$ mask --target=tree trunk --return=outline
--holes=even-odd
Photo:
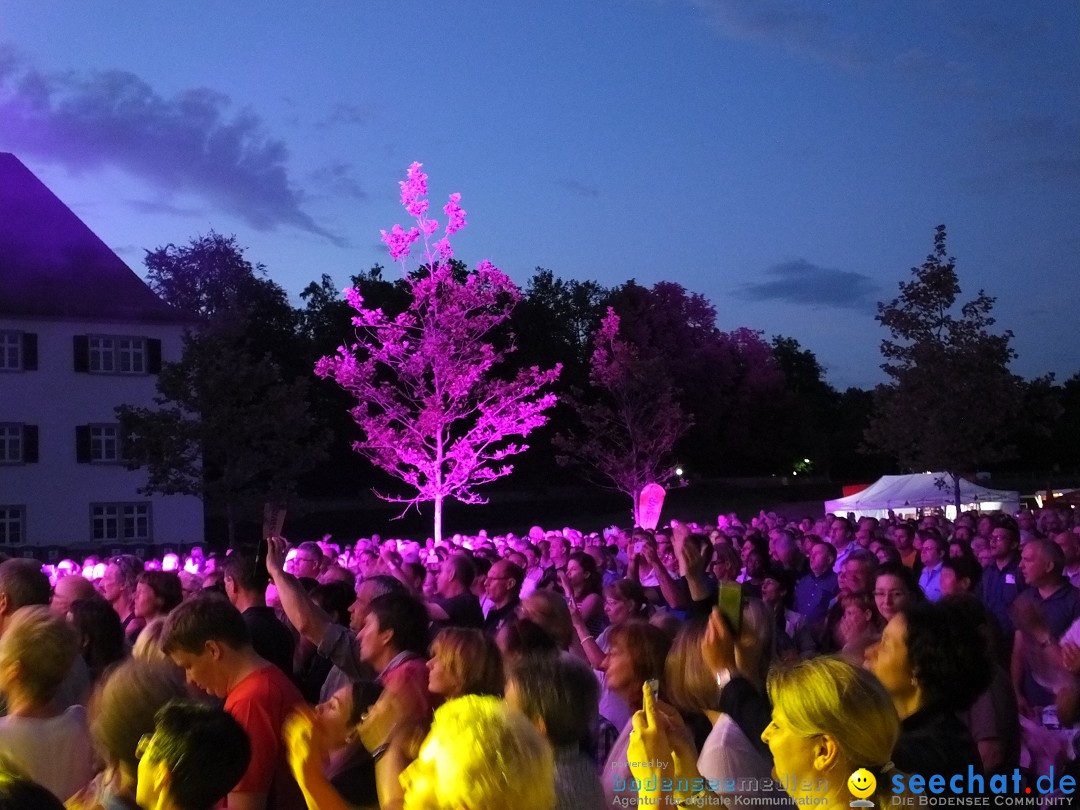
[[[444,496],[440,495],[436,495],[434,501],[434,539],[437,545],[442,539],[442,528],[443,506]]]
[[[636,490],[630,493],[632,498],[632,514],[635,528],[640,526],[640,514],[639,510],[640,490]]]

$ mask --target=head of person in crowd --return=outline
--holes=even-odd
[[[810,570],[815,577],[820,577],[832,572],[836,559],[836,549],[832,544],[821,539],[812,542],[808,552]]]
[[[891,539],[899,552],[904,556],[908,556],[915,547],[915,540],[916,530],[915,526],[907,522],[902,522],[893,527]]]
[[[405,587],[399,580],[392,576],[384,574],[377,574],[362,580],[356,588],[355,598],[349,608],[349,628],[358,635],[364,625],[369,609],[370,603],[377,597],[392,593],[401,594],[407,593]]]
[[[875,606],[875,599],[872,594],[860,592],[842,593],[839,598],[843,610],[843,614],[836,631],[836,640],[845,654],[857,654],[860,658],[865,646],[878,637],[884,624]]]
[[[726,543],[714,544],[714,553],[708,569],[717,582],[735,582],[742,569],[742,560],[740,554],[733,545]]]
[[[509,670],[505,688],[507,704],[521,713],[533,723],[555,749],[568,749],[582,753],[589,752],[593,746],[595,729],[597,725],[600,693],[598,683],[592,670],[581,660],[571,656],[542,655],[517,660]]]
[[[50,584],[47,576],[42,572],[40,563],[31,559],[13,558],[0,563],[0,636],[6,631],[6,625],[14,613],[21,608],[29,606],[48,605],[50,600]]]
[[[841,566],[838,576],[838,582],[841,593],[850,594],[871,594],[873,590],[875,572],[878,564],[877,558],[866,549],[858,548],[851,552]]]
[[[494,608],[499,609],[517,601],[524,578],[524,570],[508,557],[493,564],[488,573],[485,584],[485,592],[487,597],[491,602]]]
[[[148,570],[139,575],[133,602],[133,611],[136,617],[148,621],[159,616],[165,616],[183,601],[182,586],[178,575],[174,572]]]
[[[436,710],[433,725],[415,761],[402,773],[401,782],[404,789],[404,810],[507,810],[549,810],[555,803],[552,748],[533,724],[499,698],[483,696],[466,696],[449,701]]]
[[[1061,548],[1051,540],[1032,539],[1021,549],[1020,570],[1028,586],[1039,589],[1049,589],[1058,587],[1065,581],[1063,575],[1065,560]]]
[[[886,624],[881,641],[867,651],[867,665],[888,691],[901,718],[906,718],[921,710],[944,713],[954,713],[966,710],[989,684],[992,668],[984,637],[970,622],[966,613],[946,600],[938,603],[924,601],[906,606]]]
[[[144,564],[138,557],[128,554],[111,557],[108,561],[103,574],[97,585],[100,592],[114,607],[124,620],[131,612],[131,606],[139,576],[144,570]]]
[[[838,550],[842,550],[854,540],[854,532],[851,523],[845,518],[836,516],[829,528],[829,539],[833,546]]]
[[[644,590],[638,582],[628,579],[620,579],[614,581],[604,588],[604,612],[611,625],[615,625],[632,618],[647,618],[648,604]]]
[[[7,697],[9,713],[43,717],[53,716],[49,709],[50,703],[71,669],[77,654],[77,644],[74,632],[66,622],[52,614],[44,605],[31,605],[18,609],[10,616],[0,641],[0,691]]]
[[[431,693],[449,699],[468,694],[501,696],[504,684],[503,664],[499,649],[493,639],[478,629],[450,627],[439,632],[431,646],[431,657],[427,663],[429,674],[428,688]]]
[[[447,598],[453,597],[470,591],[476,575],[476,570],[472,560],[467,554],[454,554],[447,558],[442,564],[439,570],[436,582],[436,591],[439,596]]]
[[[65,617],[72,603],[80,599],[88,599],[98,594],[92,582],[81,575],[74,574],[59,576],[52,589],[50,608],[58,617]]]
[[[576,551],[568,555],[565,569],[567,582],[572,590],[575,599],[580,600],[589,594],[601,595],[603,587],[602,576],[593,558],[584,552]]]
[[[51,793],[48,789],[28,778],[0,768],[0,810],[64,810],[65,805]]]
[[[950,557],[944,561],[940,581],[941,595],[944,597],[975,593],[982,576],[982,568],[973,555],[969,554],[964,556]]]
[[[642,688],[646,680],[663,678],[666,657],[671,645],[670,636],[648,622],[637,619],[631,619],[612,628],[608,639],[609,647],[603,663],[606,685],[609,690],[621,697],[633,708],[640,708],[642,703]]]
[[[560,651],[555,641],[536,623],[519,615],[512,616],[499,627],[495,635],[495,642],[502,656],[505,671],[516,659],[526,656],[545,654],[558,654]]]
[[[119,616],[108,602],[95,591],[91,591],[91,597],[77,600],[70,603],[66,617],[75,632],[79,648],[94,681],[98,680],[110,666],[126,657],[127,653],[126,640]]]
[[[774,611],[783,611],[790,608],[794,590],[794,579],[791,572],[779,565],[773,565],[768,568],[761,581],[761,600]]]
[[[265,596],[269,578],[265,566],[256,566],[254,555],[239,551],[235,551],[223,560],[221,569],[224,575],[225,594],[229,601],[242,612],[252,607],[264,607],[266,603]]]
[[[797,570],[802,564],[804,556],[792,531],[785,529],[775,531],[775,538],[772,542],[772,548],[773,556],[779,564],[790,570]]]
[[[568,649],[574,634],[571,616],[566,600],[562,595],[545,589],[541,589],[533,592],[521,602],[519,611],[523,617],[527,618],[541,627],[556,643],[563,650]]]
[[[775,770],[793,800],[807,804],[821,799],[824,793],[829,806],[848,806],[852,798],[847,791],[848,777],[859,768],[865,768],[875,775],[877,786],[876,806],[884,807],[892,797],[887,771],[901,723],[888,694],[871,674],[839,658],[817,657],[770,672],[767,692],[772,705],[772,720],[762,735],[772,754]]]
[[[900,553],[892,543],[888,540],[880,539],[871,543],[870,548],[871,552],[874,553],[878,560],[880,565],[902,565],[902,559]]]
[[[317,585],[309,594],[311,598],[330,618],[333,623],[349,627],[350,619],[350,608],[356,600],[356,591],[352,585],[339,581],[330,581]]]
[[[95,689],[89,705],[90,730],[96,753],[106,768],[105,777],[114,793],[123,800],[135,802],[138,761],[137,751],[140,738],[153,731],[157,712],[170,701],[186,697],[187,693],[182,674],[173,666],[128,659],[110,671]]]
[[[379,673],[398,655],[405,652],[425,657],[429,644],[429,621],[426,605],[410,595],[403,593],[388,593],[371,600],[363,626],[358,636],[361,659]]]
[[[182,595],[185,600],[199,593],[202,589],[202,577],[198,574],[186,569],[177,572],[181,582]]]
[[[237,672],[251,661],[254,653],[248,628],[240,612],[225,598],[216,595],[202,594],[178,606],[168,616],[162,631],[161,648],[185,674],[187,681],[208,694],[220,698],[227,697]]]
[[[995,564],[1002,568],[1013,561],[1016,556],[1019,545],[1019,535],[1014,526],[1008,524],[992,527],[989,536],[989,550],[991,558]]]
[[[922,541],[920,549],[920,559],[925,569],[934,569],[948,556],[948,544],[935,529],[920,530]]]
[[[719,701],[720,690],[717,684],[716,675],[706,663],[702,651],[702,644],[708,625],[708,616],[691,618],[680,626],[666,659],[664,674],[664,700],[672,705],[685,717],[715,710]]]
[[[1051,540],[1058,545],[1062,552],[1066,570],[1072,570],[1080,566],[1080,535],[1072,531],[1065,530],[1055,533],[1051,536]]]
[[[322,731],[328,747],[331,751],[342,748],[355,739],[358,727],[365,718],[366,714],[382,695],[383,689],[378,682],[371,680],[360,680],[343,686],[333,693],[328,700],[315,707],[316,722]]]
[[[873,595],[877,611],[886,623],[910,602],[923,599],[923,594],[918,585],[918,581],[910,569],[900,563],[893,563],[880,566],[875,577]]]
[[[237,785],[247,769],[251,758],[251,744],[242,726],[224,709],[201,703],[173,701],[161,708],[156,716],[153,732],[140,739],[137,790],[137,805],[145,810],[211,810]]]
[[[298,578],[318,579],[324,567],[324,557],[322,549],[316,541],[307,541],[299,544],[296,549],[296,553],[291,558],[289,572]]]

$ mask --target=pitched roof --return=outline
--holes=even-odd
[[[116,321],[183,322],[191,320],[157,297],[141,279],[16,157],[9,153],[0,153],[0,316]]]

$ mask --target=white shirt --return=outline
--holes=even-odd
[[[94,757],[85,708],[77,705],[70,707],[58,716],[50,718],[0,717],[0,762],[27,776],[45,787],[61,801],[65,801],[88,784],[95,774]]]

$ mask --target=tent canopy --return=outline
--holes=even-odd
[[[852,512],[858,517],[886,517],[889,510],[899,513],[911,513],[918,509],[944,509],[948,517],[955,518],[953,479],[948,473],[923,473],[920,474],[884,476],[868,488],[850,496],[824,502],[825,512],[843,515]],[[960,483],[961,509],[1001,510],[1011,514],[1019,510],[1019,492],[988,489],[961,478]]]

